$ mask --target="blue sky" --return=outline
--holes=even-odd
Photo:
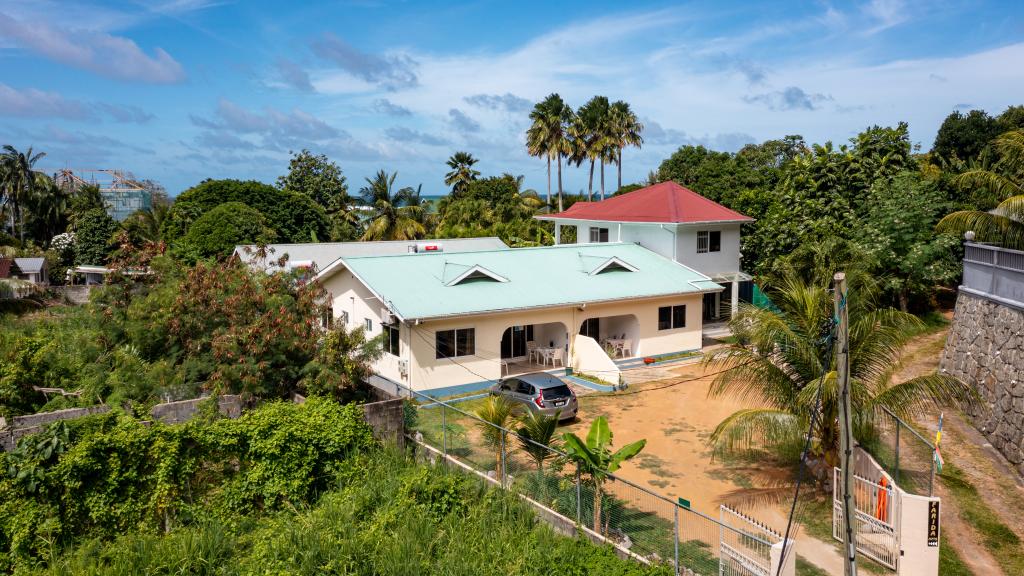
[[[530,188],[546,189],[545,165],[525,153],[523,132],[532,103],[555,91],[576,107],[595,93],[629,101],[647,126],[644,148],[624,153],[624,182],[641,180],[679,145],[688,143],[735,151],[745,143],[797,133],[814,142],[843,142],[866,126],[909,121],[913,140],[928,149],[943,118],[954,109],[982,108],[993,114],[1024,100],[1024,1],[878,0],[859,2],[549,2],[392,2],[365,0],[314,3],[195,0],[96,2],[77,0],[0,1],[0,142],[47,151],[44,168],[119,168],[162,182],[173,195],[207,177],[253,178],[271,182],[287,168],[288,151],[306,148],[326,154],[341,165],[354,192],[376,170],[398,171],[400,185],[423,184],[424,193],[443,193],[444,160],[457,149],[474,153],[484,174],[523,173]],[[585,171],[571,168],[565,175],[568,190],[585,188]]]

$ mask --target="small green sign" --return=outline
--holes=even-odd
[[[691,509],[691,504],[689,500],[681,497],[678,497],[678,501],[679,505],[687,509]]]

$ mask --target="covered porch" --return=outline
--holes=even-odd
[[[610,358],[614,359],[623,358],[630,358],[640,354],[640,335],[639,322],[636,316],[632,314],[588,318],[581,323],[578,333],[591,338],[603,348]]]
[[[502,334],[500,345],[501,377],[565,367],[568,363],[569,336],[566,326],[560,321],[540,324],[513,325],[506,328]]]

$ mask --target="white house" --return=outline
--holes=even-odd
[[[458,252],[421,252],[392,255],[339,257],[316,275],[330,295],[334,319],[350,327],[363,326],[371,337],[383,334],[385,353],[373,368],[379,376],[413,389],[443,395],[479,389],[505,375],[566,366],[616,385],[623,360],[631,358],[664,355],[700,349],[702,342],[701,302],[704,295],[720,292],[722,287],[703,274],[634,243],[614,243]]]
[[[577,202],[564,212],[535,216],[541,220],[554,221],[556,245],[566,240],[565,228],[574,228],[576,243],[628,242],[637,244],[698,271],[721,284],[730,286],[728,291],[705,294],[703,305],[703,319],[708,320],[718,319],[725,303],[734,315],[743,290],[749,289],[751,277],[741,271],[740,258],[741,225],[754,220],[723,206],[670,180],[598,202]]]

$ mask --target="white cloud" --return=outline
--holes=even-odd
[[[179,63],[161,48],[155,48],[152,55],[147,55],[133,40],[104,32],[57,27],[43,20],[20,21],[0,12],[0,37],[24,49],[61,63],[116,79],[158,84],[178,83],[185,79],[185,72]]]

